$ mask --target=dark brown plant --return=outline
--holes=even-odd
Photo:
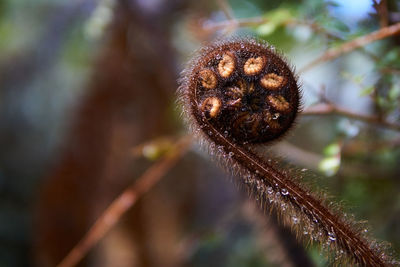
[[[326,197],[312,193],[304,184],[298,174],[279,166],[271,159],[266,159],[256,151],[256,145],[275,141],[284,135],[291,127],[299,111],[299,88],[294,72],[279,53],[272,47],[252,39],[221,41],[201,49],[188,65],[182,76],[179,92],[187,119],[192,129],[219,160],[226,169],[239,178],[239,183],[243,184],[253,192],[258,202],[263,206],[277,211],[282,221],[293,229],[299,237],[306,241],[316,241],[327,251],[334,251],[334,263],[346,262],[363,266],[391,266],[396,264],[381,245],[367,237],[364,231],[343,214],[338,207],[327,203]]]

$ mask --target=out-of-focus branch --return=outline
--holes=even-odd
[[[310,107],[303,111],[302,114],[307,116],[314,115],[338,115],[357,120],[372,124],[375,124],[393,130],[400,131],[400,124],[390,122],[383,120],[376,116],[372,116],[356,113],[347,109],[337,106],[331,103],[322,103]]]
[[[314,169],[314,170],[318,169],[319,162],[324,159],[323,155],[310,151],[301,148],[292,144],[287,141],[282,141],[272,146],[272,151],[277,155],[281,156],[291,162],[298,166],[302,166],[310,169]]]
[[[168,12],[161,8],[156,16],[148,16],[149,12],[138,1],[120,0],[111,2],[113,7],[109,11],[112,19],[104,30],[104,34],[99,41],[99,48],[85,92],[75,109],[66,137],[60,145],[59,155],[41,188],[38,203],[34,253],[37,258],[37,266],[55,266],[82,237],[93,222],[121,190],[121,186],[129,184],[133,173],[144,167],[132,168],[131,147],[152,136],[159,136],[170,130],[170,121],[164,118],[171,98],[176,87],[175,56],[171,46],[170,25],[164,21],[172,22],[177,6],[168,0]],[[151,248],[139,242],[132,253],[136,255],[135,262],[142,267],[153,257],[156,263],[162,262],[166,264],[175,260],[167,255],[171,251],[169,246],[155,257]],[[141,238],[140,234],[146,231],[151,232],[157,230],[144,224],[144,214],[137,211],[135,227],[122,226],[127,234]],[[141,113],[136,110],[145,111]]]
[[[256,27],[268,22],[270,19],[263,17],[251,17],[253,18],[235,19],[231,19],[220,22],[210,23],[204,26],[205,30],[210,31],[216,31],[228,28],[252,27]],[[281,23],[284,25],[302,25],[310,27],[314,31],[322,34],[330,38],[336,39],[340,39],[340,37],[332,33],[327,31],[317,24],[310,21],[301,20],[293,19],[289,19]]]
[[[334,59],[342,55],[364,46],[375,41],[383,39],[394,35],[400,33],[400,23],[396,24],[382,28],[369,34],[362,36],[350,41],[343,44],[338,47],[327,50],[326,52],[316,59],[312,61],[305,66],[301,68],[300,72],[304,72],[312,68],[317,65]]]
[[[214,23],[210,23],[204,26],[204,30],[210,32],[214,32],[220,30],[226,29],[233,30],[236,28],[245,27],[254,27],[259,26],[269,21],[269,19],[262,17],[251,17],[253,18],[237,19],[230,19],[225,21]],[[302,20],[294,19],[289,19],[282,22],[282,25],[287,25],[296,26],[300,25],[309,27],[313,32],[323,35],[328,38],[340,41],[345,41],[342,37],[325,29],[318,24],[311,21]],[[379,57],[368,51],[362,48],[361,48],[363,53],[364,53],[370,57],[375,61],[379,61]]]
[[[385,27],[389,25],[389,12],[387,4],[388,4],[386,0],[382,0],[378,2],[375,0],[373,0],[373,6],[377,13],[378,14],[380,27]]]
[[[229,4],[227,0],[217,0],[217,3],[223,12],[227,19],[232,20],[234,19],[233,11],[231,6]]]
[[[173,148],[171,152],[161,159],[151,167],[138,179],[115,199],[97,220],[81,240],[58,265],[58,267],[71,267],[76,265],[98,241],[102,239],[107,232],[118,222],[122,215],[134,205],[138,199],[151,189],[180,159],[185,153],[191,143],[191,138],[186,136],[179,140]]]
[[[381,71],[383,73],[391,74],[396,75],[400,75],[400,69],[391,68],[389,67],[384,67],[386,68],[382,68]]]

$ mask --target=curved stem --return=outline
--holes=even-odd
[[[378,252],[372,249],[369,241],[362,237],[356,232],[352,230],[348,223],[332,212],[327,207],[323,205],[321,200],[316,198],[309,192],[288,175],[288,173],[277,168],[254,153],[246,146],[236,144],[226,138],[217,131],[211,124],[201,121],[204,131],[208,136],[218,147],[223,148],[225,155],[229,155],[237,172],[243,174],[247,173],[251,176],[244,181],[247,186],[256,193],[260,201],[268,197],[266,192],[272,189],[273,195],[280,194],[280,204],[274,206],[281,216],[286,216],[279,206],[283,203],[291,205],[295,212],[303,218],[305,224],[309,224],[323,234],[323,240],[317,237],[322,243],[326,238],[340,250],[345,251],[352,261],[364,266],[386,266],[384,261],[381,257]]]

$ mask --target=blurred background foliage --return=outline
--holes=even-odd
[[[0,266],[53,266],[62,259],[109,203],[159,157],[158,152],[168,150],[171,136],[179,136],[185,132],[175,105],[175,92],[178,75],[191,54],[204,42],[233,35],[250,35],[265,40],[282,52],[300,73],[299,78],[302,85],[304,111],[317,104],[329,104],[394,125],[391,129],[375,123],[366,123],[344,115],[320,116],[302,115],[295,129],[283,143],[274,145],[273,151],[286,160],[316,188],[323,188],[359,220],[367,220],[371,234],[379,239],[389,241],[396,253],[400,250],[400,35],[394,35],[303,71],[303,67],[329,49],[376,30],[400,22],[400,2],[395,0],[370,1],[320,0],[286,1],[244,0],[215,1],[151,0],[77,0],[71,1],[39,0],[1,0],[0,8]],[[315,247],[298,245],[287,229],[278,227],[274,219],[259,214],[245,194],[240,193],[203,151],[195,145],[190,153],[150,191],[86,257],[80,266],[302,266],[301,261],[317,266],[327,266],[326,257]],[[144,142],[151,142],[137,150],[133,149]]]

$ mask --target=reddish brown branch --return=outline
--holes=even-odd
[[[217,0],[217,3],[223,12],[227,19],[232,20],[234,19],[233,11],[231,6],[229,4],[227,0]]]
[[[236,28],[245,27],[256,27],[268,22],[269,20],[268,18],[260,17],[251,17],[253,18],[235,19],[234,18],[224,21],[215,23],[211,23],[203,27],[207,31],[213,32],[224,29],[228,29],[232,30]],[[328,38],[335,39],[333,40],[343,41],[343,38],[338,35],[328,31],[316,23],[310,21],[294,19],[289,19],[282,22],[282,25],[290,25],[294,26],[301,25],[309,27],[313,32],[321,34]],[[362,48],[362,52],[370,57],[376,61],[380,58],[368,51]],[[224,14],[227,12],[223,10]]]
[[[204,28],[209,31],[215,31],[224,29],[228,28],[229,29],[237,27],[237,28],[244,27],[256,27],[268,22],[269,20],[268,18],[260,17],[254,17],[250,18],[236,19],[231,19],[220,22],[212,23],[209,24]],[[340,39],[340,37],[332,33],[327,31],[323,28],[317,24],[310,21],[301,20],[295,19],[289,19],[282,22],[282,25],[302,25],[307,26],[317,33],[321,33],[327,37],[335,39]]]
[[[257,26],[262,24],[268,22],[268,19],[260,17],[252,17],[254,18],[237,19],[233,19],[227,20],[220,22],[215,23],[211,23],[205,26],[205,29],[209,31],[216,31],[221,30],[226,28],[243,27],[248,27]]]
[[[312,61],[302,68],[299,72],[304,72],[319,64],[332,60],[344,54],[352,51],[356,49],[364,46],[375,41],[383,39],[394,35],[400,33],[400,23],[396,24],[382,28],[369,34],[362,36],[350,41],[343,44],[338,47],[327,50],[326,52],[316,59]]]
[[[84,237],[79,242],[57,266],[60,267],[68,267],[75,266],[99,240],[101,240],[105,235],[136,202],[139,198],[151,189],[179,160],[186,152],[191,142],[190,137],[185,137],[178,141],[170,153],[150,167],[145,173],[130,186],[117,197],[103,213],[92,226]]]
[[[341,107],[336,106],[330,103],[321,103],[308,108],[301,113],[304,115],[338,115],[357,120],[372,124],[375,124],[393,130],[400,131],[400,124],[390,122],[383,120],[376,116],[372,116],[356,113]]]

